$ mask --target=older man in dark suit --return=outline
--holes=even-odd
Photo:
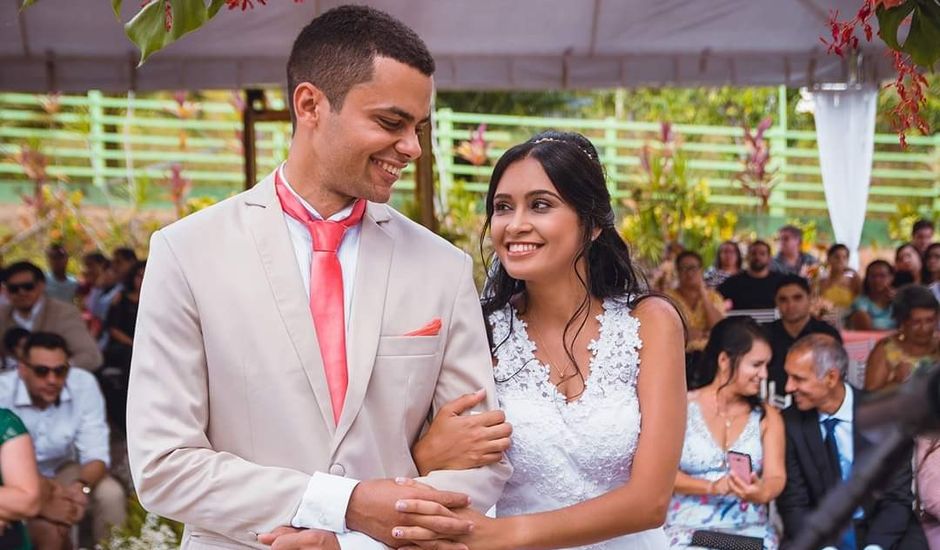
[[[785,543],[801,531],[806,516],[820,504],[826,492],[848,478],[858,458],[864,455],[875,444],[854,423],[857,405],[864,395],[844,382],[848,361],[846,351],[837,340],[826,334],[813,334],[797,340],[786,357],[785,368],[788,377],[786,391],[793,394],[794,405],[784,411],[787,442],[786,449],[787,483],[777,502],[785,530]],[[913,496],[911,490],[912,470],[908,459],[879,490],[870,496],[854,514],[851,523],[835,540],[829,541],[830,547],[842,550],[861,550],[878,545],[884,550],[927,550],[926,539],[912,511]]]

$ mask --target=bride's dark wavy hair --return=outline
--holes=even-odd
[[[527,158],[535,159],[541,166],[563,199],[577,214],[581,227],[581,245],[572,265],[585,291],[584,299],[566,325],[564,335],[566,343],[568,333],[577,324],[575,339],[586,323],[591,299],[620,298],[632,307],[649,295],[647,280],[633,265],[628,247],[615,228],[615,219],[604,171],[595,148],[588,139],[578,133],[550,131],[537,134],[527,141],[507,150],[494,167],[485,201],[486,217],[481,236],[481,256],[483,256],[483,243],[490,228],[494,210],[494,198],[498,185],[508,167]],[[510,276],[494,255],[489,261],[484,257],[488,275],[484,288],[482,303],[484,314],[489,326],[489,315],[505,307],[514,296],[525,293],[525,283]],[[582,370],[575,359],[572,350],[565,346],[569,359],[583,379]],[[596,230],[600,230],[597,238],[591,238]],[[583,261],[583,272],[576,267]]]

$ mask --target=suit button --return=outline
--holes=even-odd
[[[333,475],[341,476],[345,476],[345,469],[343,465],[337,463],[330,466],[329,473]]]

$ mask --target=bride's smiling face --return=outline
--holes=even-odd
[[[494,250],[507,273],[515,279],[526,281],[538,281],[567,276],[582,245],[582,225],[575,210],[565,202],[539,162],[531,156],[518,161],[507,167],[498,184],[493,199],[493,213],[491,223],[491,239]]]

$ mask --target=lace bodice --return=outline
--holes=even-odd
[[[553,510],[591,499],[623,484],[630,479],[633,457],[636,451],[641,427],[640,407],[636,391],[640,351],[639,321],[631,315],[629,306],[621,300],[609,299],[604,302],[604,310],[598,317],[600,328],[599,337],[588,345],[591,355],[585,390],[577,400],[569,403],[549,380],[550,367],[535,358],[536,345],[528,336],[525,324],[510,305],[490,315],[496,363],[495,376],[499,402],[513,428],[512,445],[507,455],[515,470],[497,506],[497,515],[504,516]],[[656,530],[623,537],[593,547],[598,548],[664,548],[665,542],[660,531]]]

